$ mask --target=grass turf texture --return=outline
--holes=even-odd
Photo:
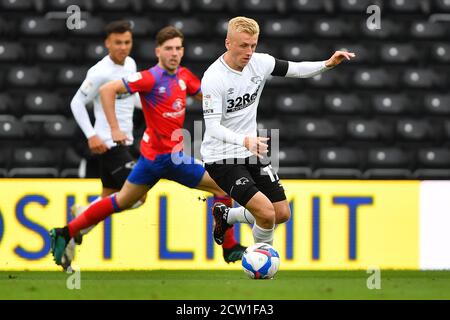
[[[0,299],[131,299],[194,300],[198,299],[209,300],[219,299],[223,300],[256,299],[278,300],[323,299],[450,299],[450,271],[381,271],[381,289],[368,290],[366,281],[370,275],[363,271],[280,271],[274,280],[251,280],[241,271],[161,271],[81,272],[81,290],[68,290],[65,284],[70,275],[62,272],[22,272],[4,271],[0,272]]]

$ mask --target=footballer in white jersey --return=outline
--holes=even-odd
[[[100,178],[102,182],[102,194],[96,201],[115,193],[119,191],[125,182],[135,163],[135,160],[129,149],[133,142],[133,114],[135,106],[140,107],[140,100],[138,95],[125,94],[117,95],[115,100],[117,120],[122,131],[126,133],[128,139],[125,145],[117,145],[112,141],[111,130],[106,118],[101,104],[99,90],[101,86],[113,80],[132,77],[137,69],[135,61],[129,56],[132,46],[131,22],[127,21],[115,21],[108,24],[105,29],[106,33],[105,45],[108,50],[108,55],[92,67],[88,71],[85,79],[71,101],[71,110],[78,124],[86,137],[90,151],[98,156]],[[69,267],[74,257],[75,242],[81,244],[82,236],[94,227],[83,230],[70,241],[65,250],[62,262],[64,270]],[[87,207],[74,204],[71,209],[72,219],[81,214]],[[94,106],[95,125],[91,123],[86,107],[92,101]],[[143,204],[145,200],[145,196],[132,206],[136,208]]]
[[[215,229],[218,235],[236,222],[253,224],[253,235],[255,243],[264,242],[273,245],[274,225],[288,221],[291,213],[283,188],[276,173],[269,164],[263,164],[261,160],[268,152],[268,137],[257,137],[257,110],[265,82],[269,76],[277,76],[303,78],[311,77],[334,67],[346,59],[350,60],[355,54],[337,50],[329,60],[310,62],[294,62],[277,59],[267,54],[255,53],[259,35],[259,26],[255,20],[244,17],[236,17],[229,21],[225,44],[227,51],[209,67],[202,78],[203,111],[206,128],[201,147],[201,154],[205,163],[205,168],[216,183],[244,208],[229,208],[218,204],[214,209]]]

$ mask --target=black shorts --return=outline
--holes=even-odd
[[[211,177],[218,185],[222,189],[241,205],[245,206],[252,197],[260,190],[272,203],[280,201],[286,200],[284,189],[280,182],[278,177],[272,168],[270,164],[262,164],[253,157],[245,158],[245,164],[242,159],[233,159],[234,163],[230,163],[230,159],[213,163],[205,163],[205,168]]]
[[[125,182],[132,169],[135,164],[135,160],[132,156],[130,152],[129,147],[125,146],[118,146],[110,149],[106,152],[100,155],[99,160],[100,178],[102,182],[103,187],[107,188],[120,190]]]

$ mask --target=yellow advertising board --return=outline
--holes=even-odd
[[[274,247],[280,252],[282,269],[365,269],[369,267],[404,269],[419,269],[419,181],[283,181],[292,212],[291,221],[276,228]],[[212,236],[213,219],[210,213],[212,194],[190,189],[170,181],[160,181],[149,193],[146,203],[140,208],[114,214],[83,238],[83,244],[77,248],[75,265],[85,270],[194,269],[239,269],[240,263],[227,265],[222,258],[222,249],[214,243]],[[54,227],[65,225],[70,218],[69,209],[73,203],[87,204],[98,196],[101,190],[100,180],[62,179],[0,179],[0,270],[59,270],[52,260],[48,230]],[[245,246],[253,243],[250,225],[235,225],[236,236]]]

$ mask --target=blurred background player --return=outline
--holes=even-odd
[[[71,109],[76,121],[82,130],[87,140],[90,151],[99,158],[99,173],[102,184],[102,194],[96,201],[119,191],[131,171],[135,161],[129,149],[133,142],[133,114],[135,106],[141,108],[140,101],[138,94],[120,94],[115,97],[116,115],[122,129],[129,139],[122,145],[117,145],[113,142],[109,125],[104,114],[99,95],[99,88],[107,82],[129,76],[137,71],[136,63],[133,58],[129,56],[133,46],[131,22],[123,20],[111,22],[105,28],[106,34],[105,45],[109,54],[89,69],[85,80],[71,101]],[[64,254],[62,267],[66,269],[74,258],[75,243],[81,244],[81,237],[93,228],[92,227],[81,231],[68,245]],[[95,125],[92,125],[86,106],[89,102],[93,102],[94,107]],[[82,213],[88,206],[74,205],[71,209],[72,218]],[[137,208],[145,202],[145,196],[134,204],[131,208]]]
[[[253,224],[252,231],[255,243],[264,242],[273,245],[274,225],[288,221],[291,214],[282,184],[270,164],[264,164],[260,161],[268,152],[268,137],[258,137],[256,117],[259,101],[266,81],[269,76],[276,76],[302,78],[312,77],[337,65],[345,59],[349,60],[355,56],[353,53],[338,51],[327,61],[308,62],[294,62],[276,59],[268,54],[255,53],[259,35],[259,25],[255,20],[243,17],[236,17],[229,21],[227,35],[225,43],[227,51],[208,68],[202,80],[203,108],[206,129],[201,148],[201,152],[206,170],[218,185],[243,207],[230,208],[220,203],[214,204],[213,213],[215,221],[214,234],[216,243],[220,244],[227,229],[236,222]]]
[[[224,201],[231,206],[231,200],[216,184],[209,176],[204,167],[191,157],[186,156],[182,151],[182,137],[178,140],[172,140],[173,133],[182,128],[184,124],[186,95],[191,95],[201,100],[200,80],[186,68],[179,66],[183,55],[183,44],[184,36],[179,30],[173,27],[166,27],[159,32],[156,37],[157,42],[156,53],[159,62],[151,69],[132,74],[120,80],[111,81],[101,87],[99,91],[103,109],[110,128],[113,142],[121,146],[127,144],[131,139],[123,130],[117,116],[115,105],[117,95],[139,93],[147,126],[146,130],[141,141],[141,155],[120,191],[90,205],[85,211],[70,222],[67,227],[52,229],[50,233],[52,240],[52,253],[57,264],[61,265],[64,251],[71,238],[75,237],[81,230],[88,228],[107,218],[112,213],[121,211],[129,208],[140,199],[162,178],[178,182],[188,187],[210,192],[215,195],[215,202]],[[235,241],[232,230],[228,231],[223,242],[223,255],[226,262],[233,262],[241,259],[245,248]]]

